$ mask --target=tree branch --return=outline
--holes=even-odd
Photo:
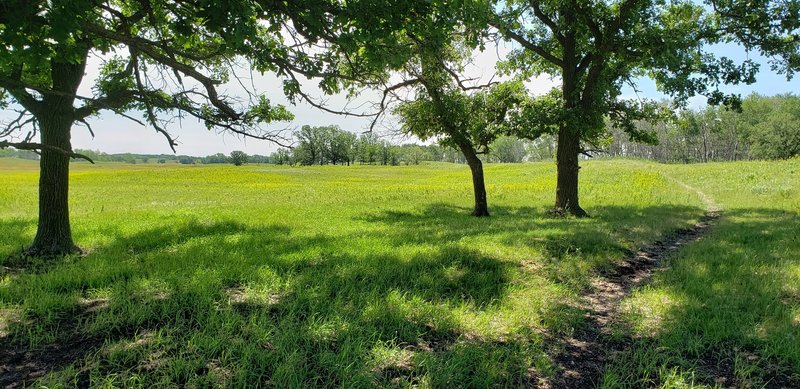
[[[176,151],[175,147],[177,143],[167,130],[163,128],[159,125],[157,116],[156,116],[152,105],[149,99],[142,99],[145,106],[146,115],[149,123],[154,127],[157,132],[162,134],[166,138],[171,149],[175,153]],[[129,49],[134,69],[134,76],[137,88],[141,93],[145,93],[146,89],[143,83],[139,72],[138,57],[138,52],[133,46],[129,46]]]
[[[534,11],[534,15],[548,27],[559,42],[563,45],[565,41],[565,37],[558,28],[556,24],[550,17],[545,14],[541,8],[541,2],[537,0],[530,0],[529,2]]]
[[[9,147],[13,147],[20,150],[29,150],[33,151],[40,150],[49,150],[58,152],[67,156],[74,159],[78,158],[86,160],[93,164],[95,162],[90,158],[84,155],[74,152],[70,150],[65,150],[61,148],[55,146],[47,145],[39,143],[21,142],[16,142],[0,141],[0,149]]]
[[[127,45],[137,53],[143,53],[153,60],[163,65],[180,72],[194,79],[201,84],[206,90],[208,94],[209,100],[213,106],[232,118],[237,118],[241,115],[238,113],[226,103],[220,99],[215,85],[220,82],[204,75],[191,66],[168,56],[157,52],[154,47],[155,43],[138,37],[128,36],[111,31],[105,29],[92,24],[87,24],[84,28],[98,35]]]
[[[394,93],[394,91],[407,87],[420,83],[422,80],[418,78],[413,78],[387,87],[383,90],[383,94],[382,98],[380,102],[378,111],[375,116],[371,122],[369,127],[369,131],[371,132],[379,119],[385,111],[387,107],[387,99],[390,94]]]
[[[526,49],[532,51],[546,60],[562,68],[564,64],[563,60],[557,57],[540,46],[528,40],[521,35],[507,28],[497,21],[491,21],[489,24],[496,28],[503,34],[507,36],[514,41],[518,43]]]
[[[9,91],[12,96],[24,108],[35,115],[41,111],[42,107],[42,103],[38,100],[26,90],[26,85],[22,80],[23,64],[17,65],[9,76],[0,75],[0,87]]]

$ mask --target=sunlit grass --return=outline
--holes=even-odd
[[[596,271],[611,267],[629,251],[696,221],[703,213],[701,198],[671,181],[677,177],[696,186],[737,167],[721,165],[716,172],[630,161],[585,162],[582,172],[582,199],[591,219],[553,219],[546,216],[553,200],[555,165],[549,163],[486,166],[491,219],[470,218],[471,192],[468,168],[449,164],[391,167],[349,166],[297,168],[269,166],[72,165],[71,210],[75,240],[89,254],[41,266],[37,271],[0,277],[0,310],[13,310],[19,317],[5,325],[9,340],[24,347],[35,347],[76,336],[102,340],[98,348],[40,380],[45,385],[78,383],[100,386],[240,385],[369,387],[376,386],[524,386],[555,373],[553,358],[560,351],[552,339],[569,335],[584,319],[574,305]],[[0,261],[30,242],[35,232],[36,172],[34,164],[0,160]],[[669,336],[664,324],[692,326],[691,320],[676,314],[696,297],[675,290],[685,275],[666,281],[667,274],[626,303],[640,336]],[[796,178],[767,195],[796,206],[785,214],[786,221],[797,214]],[[786,320],[762,326],[761,335],[768,340],[797,332],[788,326],[797,311],[786,311]],[[796,162],[753,166],[758,178]],[[797,279],[785,274],[773,284],[791,295]],[[770,253],[788,257],[781,266],[797,266],[783,242]],[[792,359],[796,350],[773,341],[775,355]],[[765,263],[765,271],[774,272],[778,264]],[[781,224],[768,227],[786,234]],[[681,258],[698,253],[693,246]],[[728,210],[728,198],[718,194]],[[773,217],[754,210],[756,217]]]
[[[667,387],[685,387],[673,382],[676,373],[685,378],[690,373],[696,383],[758,387],[766,385],[785,385],[787,377],[794,375],[795,383],[800,381],[800,325],[796,319],[800,302],[800,160],[780,162],[748,162],[682,166],[662,166],[664,172],[702,190],[717,201],[724,208],[723,216],[709,234],[700,241],[686,247],[673,259],[669,270],[658,274],[649,285],[638,290],[624,302],[626,317],[638,344],[633,351],[624,353],[605,374],[634,387],[662,384]],[[713,365],[729,366],[729,377],[720,377]]]

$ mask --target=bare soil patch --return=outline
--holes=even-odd
[[[85,338],[74,336],[57,343],[50,344],[34,349],[21,345],[17,345],[6,338],[0,340],[0,388],[21,388],[52,371],[62,368],[72,363],[79,362],[87,355],[97,350],[104,344],[104,340],[99,338]]]

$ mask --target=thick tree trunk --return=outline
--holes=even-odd
[[[579,169],[578,158],[580,150],[581,126],[586,124],[580,122],[580,118],[570,118],[559,129],[556,154],[557,170],[557,175],[555,213],[559,215],[570,214],[577,217],[584,217],[589,215],[579,206],[578,195],[578,177]],[[574,30],[569,30],[565,36],[563,60],[562,85],[562,92],[564,99],[564,107],[567,112],[574,112],[580,107],[581,99],[578,89],[579,87],[577,66],[578,62],[576,39]],[[568,12],[565,16],[569,26],[575,22],[574,14]]]
[[[52,61],[51,66],[52,90],[58,93],[44,94],[42,101],[42,111],[35,113],[41,135],[41,143],[47,147],[41,151],[39,187],[39,216],[37,233],[31,246],[26,250],[27,254],[34,256],[59,256],[81,252],[72,240],[69,216],[68,197],[70,156],[66,153],[71,151],[70,132],[72,124],[75,120],[74,95],[84,75],[85,61],[77,64]]]
[[[579,206],[578,185],[578,174],[580,169],[578,161],[580,143],[580,139],[578,133],[563,126],[558,134],[557,163],[557,179],[555,212],[559,214],[569,214],[578,217],[585,217],[589,215]]]
[[[466,143],[460,143],[459,146],[464,156],[471,171],[473,184],[474,196],[474,208],[471,216],[482,217],[490,216],[488,209],[487,196],[484,177],[482,161],[478,157],[471,145]]]
[[[41,153],[39,187],[39,216],[37,233],[31,246],[27,250],[27,254],[35,256],[60,256],[80,252],[72,240],[69,216],[68,201],[69,168],[70,158],[64,153],[49,149],[43,149]],[[56,147],[62,150],[71,150],[70,137],[70,129],[72,122],[69,117],[61,117],[57,113],[49,112],[43,114],[39,121],[41,133],[41,140],[44,145]]]

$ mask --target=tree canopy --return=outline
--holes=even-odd
[[[293,119],[288,109],[269,100],[277,91],[260,91],[243,84],[239,72],[274,73],[283,80],[282,92],[292,103],[304,101],[324,111],[372,118],[372,127],[403,90],[417,98],[397,108],[407,131],[424,138],[437,137],[461,150],[471,169],[476,190],[476,214],[486,214],[481,160],[477,157],[501,133],[534,139],[546,134],[556,136],[558,171],[555,208],[560,213],[586,216],[578,201],[579,154],[592,152],[608,135],[607,120],[633,140],[654,143],[654,132],[635,123],[660,119],[665,110],[651,101],[623,98],[623,88],[647,76],[680,104],[695,95],[706,95],[711,103],[740,108],[740,96],[723,93],[721,85],[754,83],[759,66],[752,60],[738,62],[709,50],[716,44],[736,43],[769,57],[772,69],[791,77],[800,67],[800,0],[624,0],[602,1],[556,0],[415,0],[402,2],[317,0],[280,1],[252,0],[209,1],[203,0],[5,0],[0,3],[0,106],[17,114],[0,129],[0,146],[41,151],[39,228],[30,254],[61,254],[75,251],[68,220],[68,174],[70,157],[85,157],[71,150],[71,129],[77,123],[89,127],[89,119],[106,110],[157,130],[174,150],[177,143],[169,128],[176,120],[197,120],[214,130],[285,144],[282,130],[270,130],[269,124]],[[561,87],[532,100],[518,82],[498,85],[488,92],[474,92],[490,85],[474,85],[463,75],[465,62],[495,34],[516,45],[499,69],[520,79],[546,74],[560,78]],[[374,112],[348,112],[331,108],[304,90],[302,79],[314,79],[322,93],[348,92],[351,97],[364,87],[383,91]],[[352,162],[353,136],[338,133],[323,147],[308,148],[311,163]],[[85,80],[87,66],[96,64],[98,72],[94,80]],[[245,94],[230,94],[226,85],[241,87]]]
[[[88,118],[107,110],[152,127],[164,136],[173,150],[177,143],[167,128],[174,120],[197,119],[211,129],[281,143],[281,133],[267,129],[264,125],[293,118],[287,108],[272,103],[264,92],[247,89],[244,98],[225,94],[220,85],[237,81],[241,63],[258,72],[273,72],[284,79],[283,91],[293,102],[300,98],[325,110],[301,89],[300,77],[317,78],[322,92],[333,93],[347,87],[348,81],[373,79],[366,74],[392,59],[381,45],[364,44],[371,35],[384,34],[379,27],[386,12],[369,12],[381,2],[346,3],[322,0],[279,2],[236,0],[226,2],[142,0],[7,0],[0,3],[0,35],[5,49],[0,53],[0,104],[19,113],[0,132],[0,148],[11,146],[22,149],[41,150],[40,207],[39,230],[29,253],[46,255],[68,253],[76,250],[71,238],[67,205],[69,158],[80,156],[72,151],[70,136],[73,123],[89,124]],[[91,84],[91,95],[79,95],[89,61],[99,61],[99,74]],[[412,15],[417,2],[399,6],[402,15]],[[402,19],[395,16],[391,26],[397,27]]]
[[[774,72],[785,74],[789,80],[800,68],[800,1],[794,0],[705,0],[704,3],[714,11],[714,29],[710,34],[719,34],[719,42],[738,44],[743,46],[748,51],[756,52],[768,58],[769,65]]]
[[[423,140],[434,138],[442,144],[457,148],[459,142],[465,141],[473,145],[477,154],[487,154],[490,146],[496,139],[506,134],[523,132],[517,126],[530,120],[522,117],[529,112],[523,109],[529,97],[529,93],[520,82],[508,82],[491,86],[470,95],[459,90],[449,90],[441,96],[445,114],[439,112],[429,93],[424,88],[419,91],[415,100],[402,103],[395,108],[394,113],[402,119],[402,131],[416,136]]]
[[[142,123],[131,112],[143,112],[144,121],[164,135],[173,149],[177,144],[166,127],[176,116],[194,118],[213,128],[262,139],[279,140],[274,133],[267,132],[260,125],[293,118],[284,107],[271,104],[269,98],[253,94],[245,101],[219,93],[219,86],[234,77],[238,61],[245,54],[258,71],[314,73],[315,64],[298,50],[292,50],[277,31],[284,23],[291,23],[291,15],[311,11],[300,6],[266,9],[254,1],[213,2],[121,1],[9,1],[4,2],[1,35],[5,46],[4,55],[0,55],[0,82],[6,103],[13,102],[22,107],[17,125],[8,127],[3,135],[12,136],[10,129],[23,130],[23,124],[30,124],[28,133],[14,146],[22,147],[36,135],[39,114],[50,109],[59,100],[73,121],[87,123],[86,119],[107,109]],[[99,76],[92,83],[90,96],[77,95],[89,59],[100,62]],[[23,112],[30,116],[23,120]]]
[[[746,48],[758,47],[766,54],[785,57],[784,71],[796,65],[797,44],[796,21],[782,22],[780,16],[793,16],[797,13],[794,1],[787,11],[779,11],[779,2],[759,2],[765,9],[750,10],[751,2],[729,1],[710,1],[711,8],[692,1],[635,0],[599,1],[556,0],[512,1],[492,2],[486,22],[498,30],[501,35],[517,45],[503,66],[504,70],[524,78],[544,74],[560,76],[561,87],[548,97],[560,100],[560,112],[553,116],[558,118],[558,176],[555,207],[558,211],[580,216],[586,215],[578,201],[578,155],[593,149],[597,141],[607,136],[605,121],[608,117],[616,127],[624,130],[634,141],[656,142],[653,133],[643,132],[634,123],[639,120],[657,120],[661,115],[657,105],[650,101],[625,99],[621,94],[626,84],[636,88],[638,78],[649,77],[655,80],[659,89],[675,98],[677,103],[685,103],[690,96],[705,95],[711,104],[724,104],[738,109],[740,96],[725,93],[719,88],[724,84],[754,83],[759,64],[749,60],[738,63],[727,57],[714,55],[709,48],[715,44],[734,41],[743,43]]]

